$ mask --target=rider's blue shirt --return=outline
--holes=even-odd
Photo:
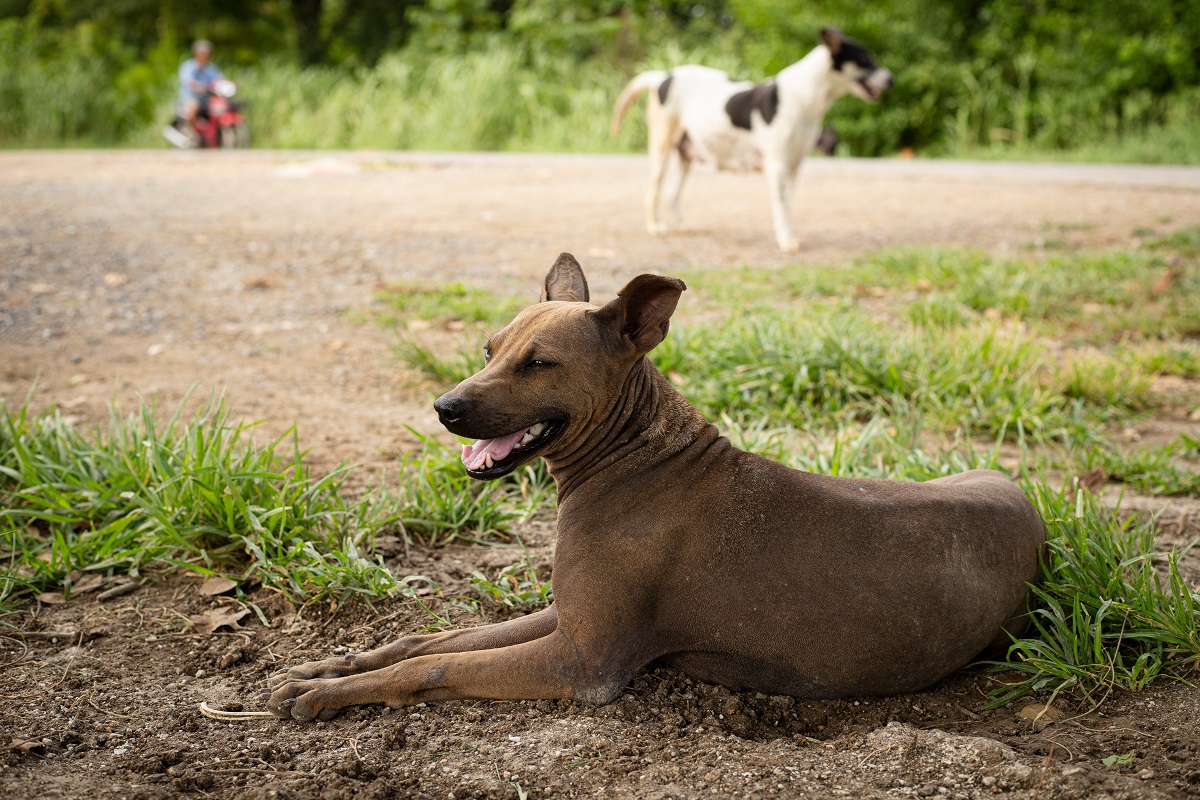
[[[189,59],[181,65],[178,73],[180,88],[179,100],[183,101],[200,98],[203,94],[194,91],[189,87],[190,82],[199,82],[206,85],[221,78],[222,74],[218,68],[210,62],[203,66],[199,65],[195,59]]]

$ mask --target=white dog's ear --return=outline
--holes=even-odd
[[[575,258],[569,253],[563,252],[558,258],[545,278],[540,299],[542,303],[548,300],[575,302],[588,302],[590,298],[587,282],[581,267]]]
[[[829,49],[832,54],[836,55],[839,51],[841,47],[844,36],[838,29],[831,27],[826,27],[821,30],[820,35],[821,42]]]
[[[623,339],[629,342],[640,356],[647,353],[664,340],[669,328],[669,321],[686,286],[680,279],[649,274],[644,274],[636,277],[620,290],[617,298],[607,304],[597,312],[601,319],[616,327]]]

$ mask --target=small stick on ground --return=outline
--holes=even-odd
[[[1057,730],[1051,740],[1051,744],[1039,781],[1032,794],[1030,800],[1036,800],[1041,790],[1054,754],[1055,748],[1057,744]]]
[[[102,602],[123,596],[131,593],[140,588],[140,584],[133,582],[128,582],[117,586],[98,594],[97,599]]]
[[[209,706],[207,702],[202,702],[199,707],[200,713],[204,716],[213,719],[227,721],[233,721],[259,718],[274,717],[275,715],[268,711],[240,711],[238,712],[215,709]]]

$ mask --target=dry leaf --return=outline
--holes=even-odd
[[[1097,467],[1077,477],[1079,485],[1091,493],[1096,494],[1098,489],[1103,486],[1107,478],[1106,472],[1101,467]]]
[[[198,589],[199,594],[206,596],[211,596],[223,594],[237,587],[237,582],[221,576],[209,576],[201,585]]]
[[[61,594],[48,592],[37,595],[37,598],[40,602],[49,605],[56,605],[63,604],[67,602],[66,598]]]
[[[22,753],[29,753],[35,751],[40,751],[44,750],[45,745],[40,741],[11,738],[9,748]]]
[[[1176,268],[1169,268],[1151,285],[1151,292],[1155,295],[1161,295],[1170,291],[1178,278],[1183,275],[1183,270]]]
[[[1051,705],[1033,704],[1025,706],[1016,713],[1017,717],[1036,722],[1048,723],[1060,719],[1064,716],[1064,712]]]
[[[79,594],[94,591],[102,587],[109,579],[104,576],[96,574],[86,574],[74,580],[71,587],[72,594]]]
[[[196,632],[202,635],[210,635],[220,628],[227,627],[233,630],[241,630],[241,626],[237,622],[251,612],[247,608],[239,609],[230,608],[213,610],[201,615],[192,615],[190,619],[194,626]]]
[[[267,290],[277,288],[284,285],[285,281],[280,276],[274,275],[263,275],[250,278],[243,281],[243,287],[248,290]]]

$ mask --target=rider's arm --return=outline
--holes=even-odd
[[[181,87],[190,93],[197,96],[203,94],[207,87],[205,83],[201,81],[195,80],[197,70],[193,61],[189,61],[181,65],[179,72],[179,80]]]

